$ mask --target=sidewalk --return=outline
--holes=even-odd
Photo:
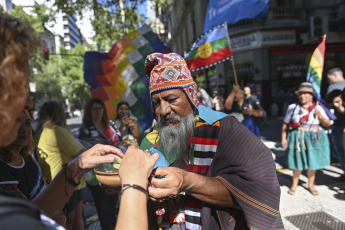
[[[269,124],[262,133],[262,141],[271,149],[274,154],[276,159],[277,173],[278,179],[281,186],[281,199],[280,210],[286,230],[295,230],[299,229],[306,230],[336,230],[345,229],[345,194],[338,194],[337,191],[340,187],[345,187],[345,183],[340,183],[335,179],[341,175],[342,171],[339,167],[333,165],[329,166],[322,170],[317,171],[315,187],[319,192],[319,196],[313,196],[307,189],[307,178],[305,172],[303,174],[300,179],[300,184],[294,196],[287,193],[292,180],[292,171],[286,168],[284,162],[284,150],[281,148],[280,141],[282,121],[279,119],[269,121]]]

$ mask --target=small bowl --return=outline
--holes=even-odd
[[[121,185],[121,180],[117,169],[115,169],[112,165],[112,163],[104,163],[97,166],[96,166],[94,170],[96,174],[96,178],[101,184],[112,187],[120,187]]]

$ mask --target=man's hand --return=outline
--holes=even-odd
[[[239,85],[235,85],[232,91],[235,93],[236,93],[240,90],[240,86]]]
[[[180,192],[186,188],[186,179],[185,179],[188,172],[185,171],[181,169],[173,167],[158,167],[153,174],[155,176],[164,177],[162,178],[158,178],[152,177],[151,182],[152,186],[149,186],[148,190],[150,198],[155,201],[159,200],[170,197],[169,198],[177,196]]]

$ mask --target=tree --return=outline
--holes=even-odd
[[[35,4],[31,9],[32,14],[34,15],[28,14],[24,11],[22,6],[16,6],[13,10],[9,12],[10,15],[15,17],[20,18],[25,21],[40,35],[42,35],[45,29],[44,24],[47,22],[54,20],[54,15],[55,15],[47,6],[43,5]]]
[[[61,55],[50,54],[49,60],[43,60],[43,52],[39,52],[37,56],[34,59],[30,60],[30,79],[35,85],[36,91],[32,96],[34,101],[38,102],[42,101],[51,100],[65,101],[65,99],[68,99],[72,106],[80,109],[83,103],[90,98],[90,91],[88,85],[84,82],[83,75],[83,56],[86,50],[85,46],[78,44],[74,49],[68,50],[61,46]],[[36,4],[32,9],[34,15],[30,15],[25,12],[21,6],[17,6],[9,13],[13,16],[20,18],[32,26],[38,34],[42,37],[45,29],[44,24],[52,19],[54,15],[47,6]],[[42,51],[43,49],[38,50]]]
[[[77,46],[70,50],[67,50],[63,47],[61,47],[61,51],[62,56],[59,63],[60,73],[61,82],[64,94],[71,104],[71,107],[81,109],[88,99],[91,98],[90,90],[88,84],[84,81],[83,66],[83,57],[85,53],[86,49],[82,44],[77,44]]]

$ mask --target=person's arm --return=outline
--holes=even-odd
[[[236,85],[232,91],[226,99],[225,102],[225,106],[226,110],[230,111],[232,108],[232,107],[234,100],[235,96],[239,89],[240,88],[239,85]]]
[[[243,109],[242,112],[244,114],[251,114],[256,117],[262,117],[263,115],[263,113],[261,109],[245,108],[247,109]]]
[[[33,202],[46,212],[51,217],[55,216],[58,211],[62,210],[65,205],[68,201],[70,197],[75,190],[75,186],[68,182],[68,180],[72,180],[74,183],[78,184],[82,178],[83,174],[87,172],[101,163],[109,163],[113,162],[116,157],[122,158],[123,156],[122,151],[114,147],[106,145],[96,145],[90,149],[86,151],[81,155],[69,163],[66,167],[65,172],[62,170],[46,188],[33,199]]]
[[[138,139],[140,134],[139,131],[139,126],[137,121],[133,119],[130,118],[130,123],[129,121],[128,125],[130,128],[132,132],[133,137],[137,139]]]
[[[327,130],[331,127],[331,123],[329,118],[325,115],[325,113],[322,114],[318,109],[315,109],[315,114],[317,118],[320,122],[320,124],[322,127],[323,128]]]
[[[150,198],[154,200],[158,200],[167,197],[174,197],[179,193],[185,191],[196,198],[211,205],[228,207],[232,207],[235,205],[233,200],[228,190],[224,185],[218,178],[214,177],[208,177],[200,175],[177,168],[173,167],[158,167],[154,174],[158,176],[164,176],[164,178],[152,178],[151,182],[152,186],[149,187]]]
[[[64,154],[71,158],[75,158],[81,154],[82,152],[83,154],[83,149],[79,142],[77,141],[70,131],[66,128],[61,127],[56,125],[55,129],[55,133],[57,141],[57,146],[63,155]]]
[[[116,225],[116,230],[134,230],[139,229],[143,230],[148,229],[147,204],[147,193],[144,192],[129,186],[138,185],[146,190],[148,185],[148,178],[151,174],[153,168],[159,156],[158,153],[153,154],[152,156],[148,153],[130,146],[127,151],[126,154],[121,163],[119,172],[123,188],[121,192],[121,201],[119,213]]]
[[[281,137],[281,143],[283,148],[286,149],[287,145],[287,131],[288,125],[285,123],[284,122],[282,126]]]

